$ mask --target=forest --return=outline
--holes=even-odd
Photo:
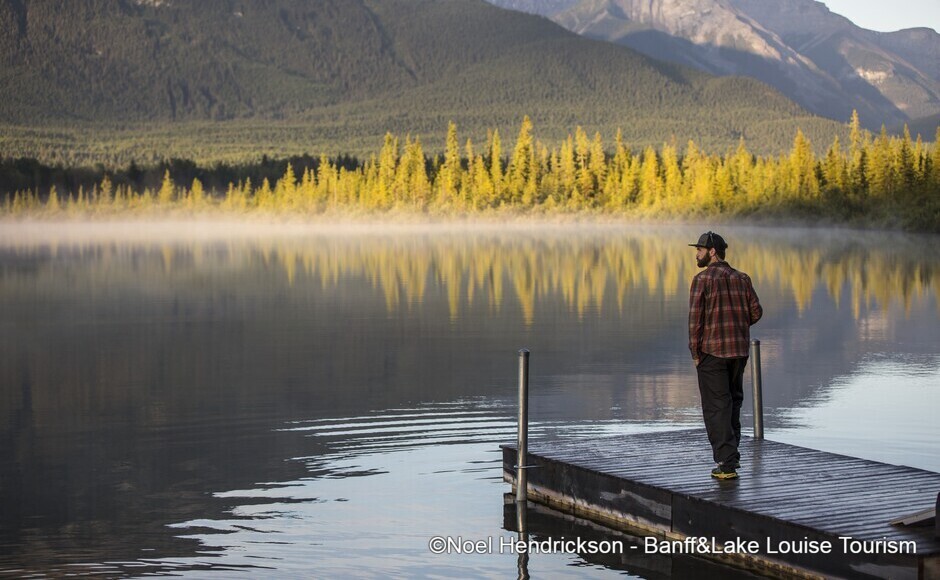
[[[512,146],[505,145],[498,131],[490,130],[483,146],[460,139],[456,123],[449,123],[443,154],[427,155],[420,137],[386,135],[380,149],[366,159],[299,156],[278,161],[266,159],[252,165],[199,167],[194,163],[175,159],[147,169],[132,164],[125,170],[49,168],[29,159],[5,160],[0,166],[0,183],[8,184],[0,215],[26,217],[86,217],[115,215],[190,214],[322,215],[417,214],[430,216],[583,214],[638,219],[675,220],[699,219],[797,220],[934,232],[940,231],[940,146],[912,138],[906,129],[902,135],[873,134],[860,126],[857,115],[852,115],[846,144],[836,136],[822,155],[816,154],[813,143],[798,129],[788,151],[778,155],[754,155],[743,141],[724,153],[707,152],[692,140],[631,151],[618,133],[613,144],[605,143],[598,132],[591,137],[580,127],[552,148],[535,138],[530,117],[525,117]]]

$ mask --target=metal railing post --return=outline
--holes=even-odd
[[[519,394],[517,463],[516,468],[517,478],[516,501],[524,503],[527,499],[527,478],[526,473],[528,414],[528,367],[530,351],[522,348],[519,352]]]
[[[752,387],[753,393],[753,430],[755,439],[764,439],[763,416],[762,387],[760,349],[760,340],[751,340]]]
[[[518,532],[516,540],[524,545],[528,545],[529,537],[527,530],[527,501],[516,502],[517,528]],[[517,560],[517,580],[530,580],[528,568],[529,557],[528,550],[521,550],[518,555]]]

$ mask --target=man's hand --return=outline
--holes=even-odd
[[[699,366],[700,360],[701,359],[696,358],[694,359],[693,359],[695,367]]]

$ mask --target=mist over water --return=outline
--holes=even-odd
[[[699,426],[698,392],[687,346],[687,291],[696,269],[691,247],[703,228],[602,225],[283,225],[187,224],[4,224],[0,229],[0,425],[0,573],[60,575],[71,570],[106,576],[163,573],[224,577],[237,570],[263,575],[400,575],[503,576],[515,573],[515,558],[498,555],[433,556],[426,547],[429,537],[449,534],[473,539],[504,534],[499,444],[515,438],[515,355],[520,347],[532,350],[531,411],[534,439],[566,438]],[[761,342],[767,438],[939,472],[940,270],[935,237],[814,230],[725,228],[729,263],[751,275],[766,312],[752,333]],[[546,555],[529,561],[533,575],[619,574],[575,555]],[[750,426],[749,395],[743,422]]]

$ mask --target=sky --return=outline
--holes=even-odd
[[[829,8],[833,12],[847,17],[857,25],[868,29],[882,31],[896,31],[904,28],[921,27],[929,27],[940,33],[940,0],[822,0]]]

